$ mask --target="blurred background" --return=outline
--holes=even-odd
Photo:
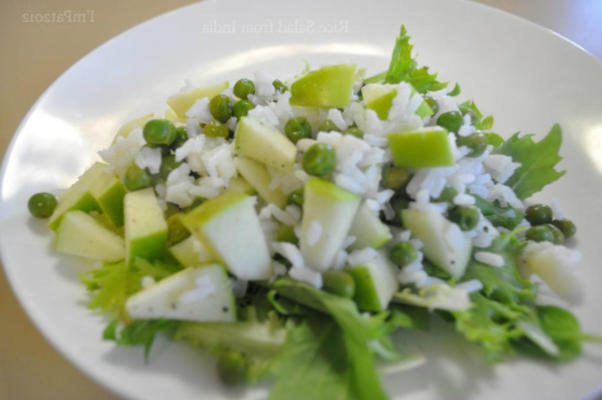
[[[35,101],[54,80],[80,58],[110,38],[141,22],[167,11],[196,2],[189,0],[0,0],[0,99],[0,155],[4,153],[19,123]],[[0,316],[2,323],[3,338],[0,342],[0,399],[113,399],[114,396],[78,371],[49,345],[31,323],[20,307],[6,281],[4,274],[0,272]],[[559,33],[602,60],[602,0],[474,0],[525,18]],[[32,15],[43,13],[62,12],[68,10],[86,15],[80,23],[52,22],[36,22]]]

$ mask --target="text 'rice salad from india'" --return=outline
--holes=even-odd
[[[515,352],[562,362],[579,356],[582,341],[600,341],[598,337],[582,333],[575,317],[567,309],[538,303],[538,289],[546,289],[572,305],[583,300],[578,270],[579,252],[564,246],[577,230],[555,204],[529,204],[526,199],[565,173],[554,169],[560,160],[561,130],[557,125],[538,143],[529,135],[515,135],[506,140],[492,131],[493,117],[484,117],[473,101],[459,101],[460,85],[448,86],[414,60],[406,29],[402,27],[387,71],[367,79],[354,63],[326,66],[283,82],[261,72],[232,86],[226,82],[203,88],[186,88],[168,99],[169,111],[161,120],[150,115],[125,124],[97,162],[57,199],[50,193],[32,195],[28,207],[35,217],[50,219],[49,226],[56,233],[55,250],[97,261],[97,266],[81,278],[90,293],[89,307],[113,316],[103,335],[121,345],[143,345],[147,355],[157,332],[203,347],[216,356],[219,377],[227,384],[252,383],[268,377],[274,379],[269,399],[386,399],[379,375],[382,371],[405,370],[424,358],[396,347],[391,335],[400,329],[427,330],[431,319],[442,317],[469,340],[481,344],[486,358],[494,363]]]

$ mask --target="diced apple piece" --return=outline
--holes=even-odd
[[[150,319],[166,319],[213,322],[232,322],[236,319],[234,297],[225,269],[218,265],[212,265],[199,268],[190,268],[183,270],[160,281],[131,296],[126,303],[126,310],[131,318]]]
[[[249,117],[243,117],[238,124],[235,135],[235,149],[240,155],[245,156],[275,168],[282,169],[291,169],[294,164],[297,152],[296,146],[282,133],[277,129],[272,126],[264,124],[253,118]]]
[[[388,242],[392,237],[389,227],[381,221],[377,213],[370,209],[365,202],[360,206],[351,226],[349,233],[350,236],[354,236],[356,239],[352,246],[353,249],[359,249],[367,247],[379,248]]]
[[[271,189],[270,184],[272,179],[266,167],[262,164],[246,157],[239,157],[235,159],[235,165],[238,171],[257,192],[264,201],[268,203],[273,203],[282,209],[286,204],[287,198],[280,188]]]
[[[296,106],[309,106],[327,108],[343,108],[348,106],[350,102],[356,73],[356,65],[352,64],[342,64],[338,65],[327,66],[310,72],[295,81],[291,86],[291,95],[290,104]]]
[[[96,163],[82,174],[75,183],[59,196],[57,206],[49,221],[48,225],[51,230],[56,230],[62,218],[66,212],[74,210],[80,210],[85,212],[96,211],[101,211],[100,206],[90,191],[90,189],[104,170],[101,163]]]
[[[151,260],[159,257],[165,253],[168,230],[167,224],[164,218],[162,210],[152,188],[149,188],[141,190],[127,193],[124,199],[125,231],[126,245],[126,262],[130,263],[137,257]]]
[[[204,203],[194,209],[183,218],[184,225],[205,244],[216,258],[223,262],[232,274],[243,280],[262,280],[271,277],[271,261],[266,240],[260,225],[254,206],[256,198],[238,193],[225,193]]]
[[[302,232],[300,240],[300,250],[308,266],[318,271],[324,271],[331,267],[347,236],[359,206],[360,202],[360,197],[343,189],[328,181],[317,178],[308,181],[305,186],[304,193]],[[317,240],[313,237],[317,232],[320,236]]]
[[[135,119],[124,124],[120,127],[115,136],[114,141],[119,137],[127,138],[132,131],[137,128],[143,128],[146,123],[154,117],[154,114],[150,113],[142,117]]]
[[[116,227],[121,227],[123,224],[124,215],[123,208],[124,198],[126,191],[125,187],[122,182],[114,173],[107,171],[107,165],[98,163],[91,168],[101,168],[102,170],[99,174],[95,182],[94,181],[89,190],[110,222]]]
[[[254,188],[245,178],[241,177],[232,177],[226,190],[227,192],[243,193],[251,195],[255,194],[256,190]]]
[[[211,98],[216,95],[219,94],[229,86],[228,82],[225,82],[207,87],[193,89],[178,93],[169,97],[167,100],[168,104],[178,117],[182,120],[186,120],[186,113],[196,101],[205,97]]]
[[[83,257],[95,260],[111,262],[122,260],[125,255],[124,239],[105,227],[91,216],[82,211],[76,210],[66,213],[61,220],[57,232],[55,242],[55,250],[61,253]]]
[[[396,166],[412,168],[421,168],[453,166],[455,163],[450,144],[447,136],[448,132],[444,128],[438,127],[425,127],[413,131],[397,132],[388,133],[388,139],[394,163]]]
[[[408,228],[412,233],[412,235],[421,240],[424,245],[422,250],[426,258],[436,266],[445,270],[454,278],[459,278],[463,275],[471,255],[472,245],[471,241],[460,229],[456,224],[451,222],[440,214],[434,211],[425,212],[416,210],[407,209],[402,211],[402,218],[404,226]]]
[[[177,244],[169,248],[170,252],[183,267],[196,267],[202,264],[216,260],[207,247],[195,236],[190,236]]]
[[[368,84],[362,88],[362,95],[367,108],[374,110],[377,114],[379,118],[383,120],[387,119],[395,97],[397,96],[397,90],[394,85],[378,84]],[[415,114],[423,118],[433,115],[433,111],[425,101],[423,101],[417,109],[416,108]],[[418,92],[411,86],[411,96]]]
[[[362,265],[355,266],[351,266],[346,270],[353,276],[356,287],[354,299],[360,309],[368,311],[380,311],[386,309],[398,288],[398,281],[396,275],[396,268],[383,251],[379,251],[376,257]]]

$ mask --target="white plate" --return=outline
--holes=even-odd
[[[463,1],[385,1],[345,0],[314,2],[273,0],[260,2],[232,1],[207,1],[165,14],[134,28],[99,47],[68,70],[38,100],[20,126],[6,156],[2,170],[0,243],[5,271],[19,299],[40,330],[71,361],[97,381],[123,396],[144,399],[228,398],[241,393],[226,392],[218,385],[209,356],[185,346],[161,344],[154,349],[149,364],[144,364],[141,349],[117,348],[99,338],[105,321],[85,308],[84,288],[77,280],[78,268],[64,258],[54,255],[50,249],[51,237],[42,223],[29,219],[25,204],[32,193],[66,187],[93,161],[95,152],[108,144],[121,122],[159,108],[168,95],[180,88],[187,77],[197,84],[249,75],[256,70],[266,70],[278,76],[289,76],[299,71],[307,60],[313,65],[352,60],[376,73],[386,68],[393,43],[401,22],[407,26],[423,64],[429,65],[445,79],[462,82],[463,96],[474,98],[484,111],[495,115],[497,131],[507,136],[517,130],[544,133],[557,121],[565,131],[562,166],[568,170],[567,176],[544,193],[545,198],[557,197],[567,213],[579,225],[578,243],[585,256],[581,266],[585,279],[586,302],[575,310],[587,331],[602,333],[599,309],[602,303],[600,230],[602,219],[602,67],[596,59],[549,31],[494,9]],[[490,368],[466,354],[462,345],[438,350],[443,357],[405,375],[386,378],[388,393],[410,399],[459,398],[470,399],[575,399],[590,393],[602,383],[601,350],[586,345],[586,354],[576,362],[555,366],[519,359]],[[265,393],[263,387],[249,390],[251,396]]]

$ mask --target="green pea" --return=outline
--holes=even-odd
[[[526,210],[526,219],[533,225],[539,225],[548,223],[552,222],[552,210],[549,206],[541,204],[538,204],[529,206]]]
[[[383,169],[383,185],[388,188],[395,190],[401,189],[405,187],[411,178],[410,172],[406,169],[402,167],[390,166]]]
[[[353,127],[348,128],[342,132],[345,134],[349,134],[359,138],[363,138],[363,131],[359,128],[355,126]]]
[[[389,256],[392,262],[401,267],[408,265],[415,261],[417,258],[417,251],[412,243],[408,242],[399,242],[392,247],[389,252]]]
[[[233,351],[227,351],[220,354],[217,360],[217,369],[218,375],[222,383],[229,385],[236,385],[245,382],[248,369],[248,362],[241,353]]]
[[[295,117],[288,120],[285,126],[285,134],[293,143],[297,143],[298,140],[311,137],[311,126],[308,121],[305,117]]]
[[[227,138],[230,133],[228,127],[218,121],[212,120],[203,127],[203,131],[206,136],[211,137],[215,137],[213,138],[220,137]]]
[[[550,229],[549,229],[548,225],[539,225],[529,228],[526,232],[526,238],[537,242],[541,242],[545,241],[552,242],[555,240],[554,232]]]
[[[164,145],[169,146],[176,138],[177,134],[176,129],[173,123],[166,119],[153,119],[146,123],[143,129],[143,135],[146,141],[150,145]]]
[[[568,239],[574,236],[577,230],[575,225],[572,221],[564,219],[560,220],[554,220],[553,219],[552,224],[561,230],[564,235],[566,239]]]
[[[57,204],[57,199],[53,194],[45,192],[41,192],[33,195],[29,198],[28,203],[28,208],[32,216],[42,219],[50,217],[56,208]]]
[[[286,92],[288,89],[286,85],[282,82],[279,80],[274,80],[273,83],[272,83],[276,91],[282,93]]]
[[[213,97],[210,101],[209,105],[210,111],[213,117],[220,122],[225,123],[232,115],[232,104],[230,98],[225,95],[221,94]]]
[[[255,86],[252,80],[246,79],[239,79],[235,84],[233,90],[234,95],[241,99],[246,100],[248,96],[255,93]]]
[[[424,99],[424,100],[431,109],[433,111],[433,115],[437,113],[439,110],[439,106],[436,100],[433,98],[429,96],[425,96]]]
[[[247,100],[241,100],[237,102],[236,102],[233,107],[233,115],[238,119],[239,119],[247,115],[249,111],[253,109],[255,106],[253,103]]]
[[[335,131],[339,131],[339,129],[333,121],[329,119],[325,119],[319,126],[318,130],[321,131],[326,132]]]
[[[457,111],[450,111],[440,115],[437,120],[437,125],[441,126],[451,132],[457,133],[460,128],[463,124],[463,117],[461,113]]]
[[[303,189],[299,189],[294,191],[289,194],[287,200],[287,204],[295,204],[301,206],[303,205],[303,200],[304,196]]]
[[[174,155],[170,155],[163,157],[160,168],[160,172],[159,173],[162,179],[167,180],[168,175],[175,169],[179,167],[182,163],[183,162],[177,162]]]
[[[352,276],[345,272],[341,271],[337,271],[331,270],[332,271],[327,271],[322,274],[323,285],[323,289],[327,292],[343,297],[348,298],[352,298],[355,293],[355,282]]]
[[[319,176],[327,176],[333,172],[336,164],[336,157],[334,149],[330,144],[322,143],[316,143],[309,148],[304,154],[302,160],[303,169],[310,175]]]
[[[549,228],[553,235],[552,243],[556,244],[563,244],[565,241],[565,237],[563,233],[559,228],[552,224],[545,224],[544,226],[548,227],[548,230]]]
[[[462,206],[455,206],[448,212],[448,216],[451,221],[457,223],[461,230],[466,231],[471,230],[475,228],[479,221],[480,217],[478,209],[474,207]]]
[[[454,188],[447,186],[445,186],[438,198],[437,198],[433,201],[438,202],[443,202],[452,201],[453,199],[458,193]]]
[[[276,232],[276,240],[279,242],[287,242],[297,244],[298,240],[294,231],[294,227],[290,225],[282,224],[278,227],[278,228]]]
[[[457,146],[465,146],[473,150],[466,156],[471,157],[477,157],[483,154],[486,149],[488,145],[487,139],[482,133],[476,133],[471,135],[463,137],[462,136],[458,137],[457,142]]]
[[[124,183],[126,187],[129,191],[134,191],[146,188],[152,186],[152,178],[146,169],[142,169],[135,164],[133,164],[127,169]]]
[[[172,144],[172,147],[175,148],[179,147],[185,143],[188,139],[188,135],[186,127],[182,126],[176,128],[176,137]]]

